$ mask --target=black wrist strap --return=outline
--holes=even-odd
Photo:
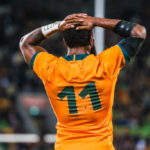
[[[116,26],[113,31],[121,36],[125,37],[129,37],[132,30],[137,24],[129,22],[123,20],[119,22]]]

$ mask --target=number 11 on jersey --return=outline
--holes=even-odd
[[[87,84],[79,94],[79,95],[84,101],[84,99],[88,94],[90,97],[90,98],[92,105],[94,111],[97,110],[101,109],[101,102],[98,95],[95,84],[95,82],[89,82],[91,83]],[[58,97],[62,100],[67,96],[69,111],[70,114],[76,114],[78,113],[76,103],[76,101],[74,87],[72,86],[68,86],[64,88],[58,95]]]

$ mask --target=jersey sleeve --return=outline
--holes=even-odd
[[[47,78],[47,72],[48,70],[52,65],[53,64],[56,62],[57,59],[58,58],[53,55],[46,52],[41,52],[39,51],[35,53],[32,58],[31,61],[30,65],[33,70],[42,81],[45,82]]]
[[[127,52],[124,48],[119,45],[116,45],[112,47],[105,50],[101,53],[100,54],[100,58],[104,68],[104,70],[108,77],[109,76],[111,78],[119,73],[120,69],[124,67],[125,65],[129,63],[130,59],[130,58]]]

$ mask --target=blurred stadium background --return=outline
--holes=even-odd
[[[50,107],[50,105],[41,82],[32,71],[25,63],[18,47],[19,41],[22,36],[35,28],[58,20],[62,20],[67,14],[83,12],[93,16],[95,11],[95,7],[94,0],[15,0],[0,0],[0,150],[53,150],[55,138],[56,128],[55,130],[56,119]],[[149,36],[148,36],[144,45],[142,49],[135,59],[121,72],[116,89],[113,120],[114,124],[114,144],[117,150],[150,150],[150,55],[149,51],[150,45]],[[148,34],[149,35],[150,29],[150,0],[105,0],[105,17],[110,18],[118,18],[139,23],[146,26]],[[56,33],[42,45],[55,55],[60,56],[65,55],[66,51],[61,42],[62,38],[60,33]],[[117,43],[121,38],[112,32],[108,31],[104,31],[104,48],[106,48]]]

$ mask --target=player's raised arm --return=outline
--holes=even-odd
[[[30,64],[31,59],[36,52],[41,51],[47,51],[41,47],[40,44],[41,42],[59,30],[59,24],[62,22],[56,22],[36,29],[33,31],[22,37],[20,41],[20,48],[22,53],[24,57],[26,62],[29,64]]]
[[[123,20],[108,19],[100,18],[94,18],[94,20],[93,21],[95,26],[99,26],[104,28],[112,30],[119,35],[125,38],[117,44],[123,49],[125,49],[128,54],[130,58],[136,55],[136,54],[140,49],[143,44],[144,41],[146,37],[146,30],[144,26],[134,23],[125,21]]]
[[[27,64],[30,64],[30,61],[32,57],[36,52],[41,51],[45,51],[45,49],[44,49],[40,46],[39,46],[42,41],[46,39],[42,33],[41,28],[37,28],[39,29],[36,29],[33,31],[22,37],[19,44],[21,51]]]

